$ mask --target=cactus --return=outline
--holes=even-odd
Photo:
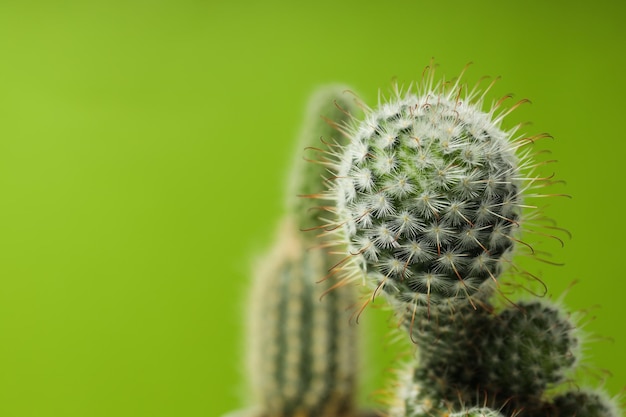
[[[467,405],[489,404],[505,415],[534,415],[545,405],[548,389],[560,384],[577,361],[576,350],[578,343],[574,325],[556,304],[549,302],[522,302],[497,313],[490,299],[498,290],[498,280],[511,259],[516,244],[520,242],[520,227],[526,220],[524,191],[543,181],[531,172],[534,163],[529,153],[518,154],[517,150],[546,134],[530,137],[516,136],[517,128],[506,131],[501,128],[501,122],[520,102],[508,110],[499,110],[500,100],[486,112],[481,111],[485,94],[475,89],[468,92],[462,81],[435,83],[430,69],[415,93],[401,93],[396,85],[390,100],[373,109],[367,108],[364,120],[354,119],[348,129],[342,130],[350,140],[346,145],[330,150],[334,178],[325,197],[334,203],[331,209],[337,219],[328,229],[345,249],[345,259],[338,269],[348,271],[344,278],[363,277],[376,296],[379,289],[383,291],[396,311],[404,320],[404,326],[418,349],[410,376],[401,386],[392,417],[412,417],[470,413]]]
[[[296,225],[302,229],[314,229],[327,225],[320,218],[320,183],[327,181],[329,161],[322,159],[315,160],[322,151],[321,147],[325,145],[331,148],[336,148],[345,145],[347,137],[340,133],[347,126],[354,114],[359,111],[348,86],[339,84],[333,84],[320,87],[315,91],[308,103],[306,115],[297,145],[296,157],[288,176],[286,196],[286,211],[296,219]],[[306,150],[306,159],[301,154],[302,150]]]
[[[480,340],[485,336],[484,331],[490,327],[493,319],[487,307],[475,310],[471,303],[467,302],[462,304],[458,303],[452,307],[436,306],[431,309],[430,316],[421,313],[419,321],[409,328],[412,339],[417,346],[416,362],[413,373],[413,380],[423,386],[422,391],[432,398],[438,398],[445,403],[447,408],[456,409],[476,399],[482,373],[480,367],[480,358],[483,353],[479,348]]]
[[[471,298],[487,280],[495,280],[501,273],[517,240],[521,217],[523,181],[520,171],[526,159],[516,155],[516,150],[531,139],[514,137],[516,129],[505,131],[499,126],[507,112],[497,113],[499,102],[487,112],[481,111],[484,95],[475,90],[467,92],[460,82],[434,84],[432,70],[414,93],[402,94],[396,86],[392,99],[367,112],[364,120],[352,123],[348,133],[351,142],[334,152],[336,178],[326,197],[334,201],[338,239],[343,244],[347,241],[351,265],[364,272],[373,288],[379,288],[401,300],[419,305],[443,302],[448,299]]]
[[[567,372],[574,366],[577,359],[578,338],[575,326],[563,311],[556,304],[545,301],[534,301],[530,302],[519,302],[517,306],[505,309],[492,321],[492,325],[484,338],[480,339],[479,351],[486,353],[481,356],[481,367],[486,375],[483,385],[488,391],[504,398],[516,398],[522,403],[539,400],[543,392],[549,387],[564,381]]]
[[[323,164],[312,165],[299,158],[291,169],[286,201],[287,214],[282,220],[273,246],[254,269],[248,321],[248,372],[252,393],[254,408],[238,412],[235,416],[260,417],[352,417],[366,414],[357,412],[355,405],[357,362],[357,329],[350,321],[350,309],[356,302],[355,288],[347,286],[338,288],[332,280],[323,278],[338,260],[336,255],[326,254],[325,245],[300,232],[302,228],[321,226],[314,209],[319,203],[312,194],[312,189],[322,180],[326,170]],[[330,143],[332,133],[354,104],[344,92],[346,86],[332,85],[320,89],[310,101],[307,121],[299,143],[303,147],[314,147],[322,136]],[[295,198],[296,194],[308,194],[309,199]]]
[[[544,416],[549,417],[618,417],[620,412],[614,401],[607,396],[604,392],[596,390],[582,390],[580,391],[570,391],[562,394],[554,398],[551,404],[547,405],[544,411]]]
[[[498,411],[490,408],[484,407],[475,407],[468,410],[463,410],[459,412],[451,413],[448,417],[505,417]]]
[[[489,304],[483,304],[481,309],[475,310],[470,303],[454,303],[454,309],[440,306],[433,309],[430,317],[423,315],[411,326],[407,326],[418,348],[415,362],[410,365],[408,376],[401,381],[391,417],[419,417],[448,416],[446,409],[455,415],[466,411],[468,405],[486,405],[506,416],[553,417],[617,417],[621,414],[615,402],[599,391],[573,391],[551,398],[549,392],[566,381],[566,376],[572,373],[578,359],[579,336],[573,320],[557,303],[546,300],[521,302],[496,313]]]
[[[468,416],[504,417],[502,410],[492,401],[488,398],[480,399],[475,396],[466,398],[457,397],[448,399],[445,398],[446,394],[438,389],[440,385],[435,384],[427,377],[420,375],[421,371],[426,370],[425,366],[415,370],[410,366],[405,376],[400,378],[399,388],[389,413],[389,417],[455,417]],[[461,395],[465,395],[461,391],[457,391]],[[480,406],[470,404],[481,404]]]
[[[330,260],[321,249],[306,249],[307,242],[294,224],[293,219],[287,218],[282,226],[272,252],[263,258],[263,265],[256,270],[256,280],[252,292],[250,323],[250,375],[257,403],[264,417],[320,417],[351,416],[354,412],[355,376],[357,367],[356,358],[356,328],[349,323],[349,307],[355,303],[353,289],[346,287],[329,292],[320,302],[321,295],[331,286],[330,280],[318,285],[317,280],[331,267]]]
[[[389,411],[389,417],[443,417],[447,415],[449,411],[442,396],[435,390],[429,389],[429,385],[424,385],[422,378],[415,378],[413,364],[409,364],[409,367],[404,370],[399,376],[396,391],[391,397]]]
[[[563,388],[579,359],[579,337],[572,315],[552,300],[510,301],[500,288],[503,273],[512,260],[516,246],[532,247],[519,239],[529,217],[526,191],[544,181],[532,172],[535,165],[529,152],[518,150],[546,134],[526,137],[501,127],[502,120],[524,100],[505,110],[500,99],[486,112],[482,110],[487,90],[469,89],[460,81],[435,83],[431,65],[414,93],[402,93],[396,85],[391,99],[372,109],[342,94],[344,86],[328,86],[313,97],[308,111],[325,116],[306,122],[299,146],[319,154],[316,165],[297,160],[289,177],[286,215],[274,248],[255,272],[250,333],[252,337],[250,368],[258,408],[240,415],[258,417],[356,417],[354,394],[356,389],[355,332],[348,322],[349,309],[356,300],[350,284],[360,277],[373,292],[362,308],[382,290],[416,350],[396,388],[388,417],[620,417],[615,401],[597,390],[569,391]],[[318,230],[317,241],[297,229]],[[325,219],[319,208],[331,211],[333,219]],[[328,191],[320,192],[320,181]]]

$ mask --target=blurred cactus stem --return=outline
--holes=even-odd
[[[322,183],[329,185],[332,181],[329,168],[332,164],[329,158],[328,149],[332,153],[334,149],[339,149],[348,143],[347,132],[355,117],[362,113],[356,103],[355,96],[350,87],[340,84],[323,85],[315,91],[309,100],[292,167],[288,180],[286,198],[287,212],[296,216],[298,226],[302,229],[306,229],[325,226],[326,222],[320,219],[321,210],[320,203],[322,196],[320,192],[324,190]]]
[[[354,415],[354,401],[357,365],[356,354],[357,336],[355,327],[350,324],[350,307],[355,303],[353,288],[345,287],[329,290],[332,283],[329,279],[318,283],[332,266],[332,262],[322,249],[307,248],[307,244],[292,218],[286,218],[280,228],[279,235],[273,248],[256,270],[256,277],[250,302],[249,333],[249,374],[256,401],[263,411],[261,415],[269,417],[329,417]]]
[[[358,344],[356,326],[349,321],[356,301],[355,287],[338,284],[329,273],[339,260],[337,255],[328,254],[324,241],[302,231],[306,228],[319,228],[322,233],[325,225],[314,208],[320,204],[315,195],[321,181],[326,181],[327,169],[323,163],[312,163],[301,157],[303,148],[315,152],[323,142],[331,145],[341,139],[340,129],[350,117],[349,112],[354,106],[346,86],[332,85],[323,87],[311,98],[297,150],[298,157],[290,171],[286,200],[287,215],[281,221],[272,247],[260,260],[253,271],[253,282],[248,305],[249,312],[247,332],[248,374],[254,408],[229,414],[230,417],[362,417],[373,414],[356,412],[356,404],[358,356],[356,350]]]

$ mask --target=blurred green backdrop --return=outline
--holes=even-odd
[[[612,395],[621,391],[626,379],[624,320],[626,280],[621,269],[626,231],[623,213],[624,104],[626,60],[623,6],[613,1],[402,1],[378,2],[323,0],[313,2],[251,1],[0,1],[0,417],[218,416],[243,404],[242,319],[251,258],[269,242],[282,207],[282,189],[307,95],[319,84],[337,81],[351,84],[370,104],[395,75],[401,82],[415,79],[433,55],[449,78],[470,61],[469,81],[486,74],[503,76],[494,94],[513,92],[534,101],[511,116],[512,121],[532,120],[531,132],[550,132],[557,177],[567,180],[566,192],[575,198],[553,200],[549,213],[574,234],[563,249],[554,245],[554,255],[565,267],[545,267],[543,278],[557,296],[574,280],[580,281],[565,299],[574,310],[595,307],[584,330],[594,339],[586,351],[590,372],[607,378],[605,386]],[[364,316],[372,332],[365,393],[378,388],[396,348],[378,339],[385,333],[385,319],[375,310]]]

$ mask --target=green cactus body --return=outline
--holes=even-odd
[[[574,325],[558,305],[546,300],[522,302],[515,306],[506,308],[496,315],[486,297],[477,309],[468,301],[434,305],[429,309],[424,308],[405,309],[406,327],[418,349],[409,384],[419,388],[419,396],[405,394],[410,391],[402,390],[399,396],[405,403],[405,410],[421,410],[436,399],[447,409],[458,410],[469,404],[487,404],[507,414],[519,413],[524,409],[524,415],[535,415],[542,406],[546,389],[555,387],[562,382],[577,360],[578,337]],[[421,415],[413,412],[406,415]]]
[[[477,392],[473,392],[474,396],[465,395],[463,391],[458,391],[459,396],[449,399],[444,398],[443,390],[439,390],[437,385],[428,378],[416,377],[416,371],[412,369],[401,381],[395,401],[389,413],[389,417],[461,417],[468,416],[475,417],[505,417],[503,413],[485,405],[487,399],[481,399],[476,397]],[[475,403],[480,403],[484,406],[471,406]]]
[[[326,222],[320,219],[320,182],[327,182],[329,174],[329,161],[322,156],[314,164],[315,154],[322,152],[323,143],[332,148],[339,147],[346,144],[346,138],[342,131],[346,129],[354,116],[360,112],[357,106],[348,86],[339,84],[333,84],[319,88],[309,100],[302,131],[299,138],[297,157],[290,172],[286,196],[287,200],[286,204],[288,213],[296,218],[297,224],[301,229],[313,229],[325,226]],[[302,158],[301,153],[304,149],[308,158]]]
[[[468,298],[477,292],[483,283],[497,278],[514,246],[521,216],[522,190],[520,159],[515,152],[519,144],[511,140],[515,130],[506,132],[499,128],[502,117],[495,115],[495,108],[487,113],[481,111],[482,99],[474,91],[459,99],[460,85],[434,87],[430,77],[416,94],[396,95],[393,99],[368,112],[363,120],[353,124],[349,132],[350,142],[337,152],[336,179],[328,197],[336,202],[337,224],[341,226],[339,240],[349,244],[348,252],[358,270],[365,272],[372,287],[379,288],[403,301],[421,305],[441,302],[448,299]]]
[[[490,408],[484,407],[477,407],[466,410],[464,410],[457,412],[451,413],[448,417],[505,417],[499,412],[501,411],[494,410]]]
[[[372,110],[354,102],[344,86],[327,86],[312,97],[299,146],[320,153],[316,165],[299,159],[291,170],[286,204],[287,212],[273,247],[254,272],[249,325],[249,363],[256,408],[234,417],[364,417],[372,414],[355,412],[357,331],[349,322],[357,296],[349,281],[360,276],[375,292],[384,292],[416,346],[416,356],[400,382],[388,416],[399,417],[619,417],[618,407],[599,391],[571,391],[555,395],[577,362],[578,336],[570,316],[552,301],[523,301],[503,309],[493,298],[500,284],[498,280],[519,241],[520,227],[527,220],[522,193],[542,180],[522,172],[531,167],[529,153],[518,155],[518,149],[535,138],[514,137],[516,129],[505,131],[499,126],[509,111],[498,110],[500,101],[487,112],[482,111],[484,95],[476,89],[466,92],[461,82],[435,84],[430,70],[415,94],[396,91],[393,98]],[[324,208],[334,213],[336,219],[324,219],[315,208]],[[320,230],[317,241],[300,232],[304,229]],[[328,193],[319,193],[320,180],[328,187]],[[347,272],[338,283],[334,278],[339,271]],[[328,150],[319,149],[320,137]],[[364,118],[356,117],[365,108]]]
[[[314,209],[319,203],[313,190],[328,171],[324,163],[312,164],[298,157],[288,176],[286,207],[288,213],[283,220],[273,247],[254,271],[254,279],[250,303],[248,359],[250,380],[257,407],[248,413],[252,417],[346,417],[355,415],[354,397],[356,392],[357,354],[357,334],[355,326],[350,323],[350,308],[356,303],[356,289],[348,286],[337,286],[335,281],[324,278],[338,261],[338,256],[326,253],[324,246],[301,232],[302,228],[317,228],[324,224]],[[355,111],[354,102],[346,92],[347,86],[331,85],[319,89],[310,100],[302,134],[298,143],[299,148],[319,149],[322,139],[330,144],[340,142],[341,138],[336,138],[337,130],[346,123],[350,111]]]
[[[411,365],[406,373],[399,378],[397,390],[394,395],[389,412],[389,417],[446,417],[449,410],[445,402],[437,392],[430,389],[424,389],[428,387],[423,380],[417,379],[414,376],[413,366]]]
[[[455,304],[454,308],[441,306],[432,306],[429,316],[424,310],[411,328],[412,339],[417,346],[417,365],[413,374],[414,380],[421,382],[429,396],[442,398],[451,407],[457,408],[463,404],[474,401],[477,395],[476,391],[481,373],[479,358],[481,354],[479,347],[480,340],[493,319],[489,311],[485,307],[477,310],[468,302]]]
[[[543,410],[542,417],[620,417],[621,413],[616,403],[602,392],[597,390],[583,390],[579,391],[570,391],[562,394],[554,398],[551,404],[547,405],[545,410]]]
[[[349,322],[349,308],[354,304],[353,287],[336,288],[320,299],[331,283],[316,283],[331,266],[329,259],[320,249],[308,249],[292,219],[288,219],[284,223],[272,253],[264,258],[262,267],[257,270],[257,278],[252,293],[250,323],[250,375],[257,402],[263,416],[272,417],[330,417],[351,415],[353,411],[353,398],[355,391],[355,376],[357,367],[355,349],[357,336],[355,328]]]
[[[566,315],[556,304],[545,301],[518,302],[518,306],[505,309],[493,319],[491,328],[485,330],[485,336],[480,339],[481,365],[484,375],[483,387],[502,398],[514,398],[519,404],[538,402],[546,388],[556,385],[564,380],[567,372],[573,367],[577,359],[578,338],[574,325]]]

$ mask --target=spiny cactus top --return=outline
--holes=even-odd
[[[511,140],[514,131],[503,131],[499,125],[506,112],[497,115],[495,108],[486,113],[481,110],[483,98],[474,90],[460,98],[461,84],[434,86],[431,75],[416,94],[396,94],[394,98],[367,112],[365,119],[345,128],[351,142],[337,152],[336,174],[330,197],[335,200],[341,240],[349,242],[349,251],[354,264],[367,274],[370,284],[404,301],[424,305],[446,299],[471,297],[486,280],[495,280],[515,242],[521,214],[521,195],[520,160],[515,152],[519,144]]]

